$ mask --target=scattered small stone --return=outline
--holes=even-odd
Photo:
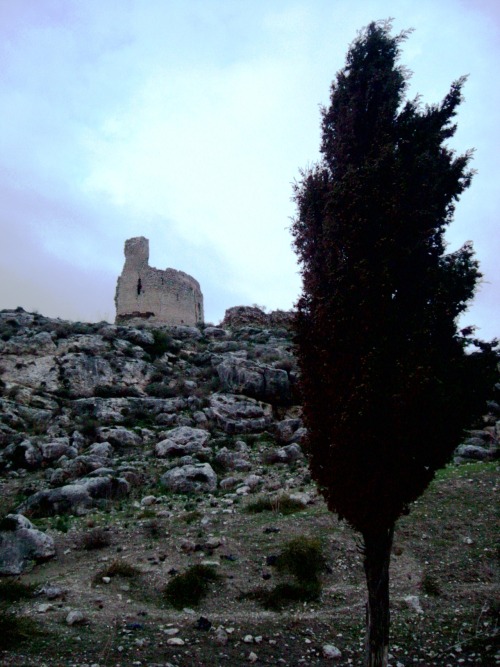
[[[322,647],[323,655],[325,658],[330,659],[339,659],[342,655],[341,651],[335,646],[330,644],[327,644]]]
[[[245,643],[253,643],[254,641],[254,639],[252,635],[250,634],[248,634],[244,636],[243,641]]]
[[[228,634],[222,626],[220,626],[216,629],[215,636],[215,642],[220,646],[225,646],[228,642]]]
[[[106,584],[109,584],[111,582],[111,578],[108,576],[103,576],[102,578],[102,582]]]
[[[172,637],[167,640],[167,644],[171,646],[184,646],[185,642],[182,638],[178,637]]]
[[[256,662],[258,660],[258,656],[254,652],[250,652],[247,658],[248,662],[252,663],[252,664]]]
[[[419,614],[423,614],[424,613],[418,596],[410,595],[403,598],[407,605],[412,609]]]
[[[84,624],[87,620],[83,613],[78,610],[71,610],[67,615],[65,620],[67,625],[72,626],[78,624]]]

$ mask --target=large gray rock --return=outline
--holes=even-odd
[[[186,465],[174,468],[163,474],[160,479],[160,483],[165,489],[174,493],[191,494],[197,494],[211,492],[215,491],[217,487],[217,476],[210,465],[207,462],[202,464]]]
[[[290,464],[304,457],[299,444],[293,443],[283,447],[269,450],[263,454],[263,462],[270,464],[277,463],[281,463]]]
[[[185,409],[188,404],[187,399],[179,397],[165,399],[155,398],[137,398],[133,397],[121,398],[108,398],[95,397],[73,400],[72,407],[74,415],[80,417],[91,417],[99,421],[102,425],[119,424],[135,418],[139,421],[146,415],[152,417],[163,414],[171,414]]]
[[[102,499],[108,500],[126,496],[130,490],[130,485],[125,479],[106,476],[92,478],[84,478],[73,484],[68,484],[59,488],[42,490],[29,497],[18,509],[34,517],[45,517],[60,514],[67,514],[82,515],[86,513]]]
[[[286,371],[279,369],[254,363],[250,361],[231,356],[218,365],[217,370],[222,387],[226,391],[245,395],[266,402],[283,405],[291,404],[292,393],[288,375]]]
[[[266,429],[272,423],[272,411],[270,406],[262,406],[257,401],[239,396],[218,393],[214,393],[209,398],[211,414],[221,428],[228,434],[241,434],[245,433],[260,432]]]
[[[209,433],[205,430],[194,428],[187,426],[181,426],[168,432],[167,437],[159,442],[155,447],[155,454],[159,457],[169,458],[170,457],[179,457],[187,455],[196,455],[200,453],[209,453],[209,449],[204,446],[210,437]]]
[[[0,575],[5,576],[19,575],[27,569],[32,561],[41,561],[49,559],[55,555],[55,548],[53,538],[36,529],[28,519],[20,514],[8,514],[0,523]]]
[[[248,459],[246,453],[236,451],[232,451],[225,447],[223,447],[216,454],[215,460],[218,465],[225,470],[248,471],[252,469],[252,465]]]

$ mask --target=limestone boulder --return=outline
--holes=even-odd
[[[160,479],[160,483],[165,489],[174,493],[185,494],[197,494],[213,492],[217,489],[217,476],[209,463],[200,463],[200,464],[180,466],[172,469],[163,474]]]
[[[10,339],[5,345],[3,350],[3,354],[22,356],[32,355],[37,356],[43,356],[55,354],[57,348],[52,337],[49,332],[40,332],[33,335],[28,335],[16,336]]]
[[[138,448],[142,447],[142,440],[141,436],[130,429],[123,427],[103,427],[98,430],[98,437],[101,442],[110,445],[120,451]]]
[[[289,418],[276,423],[275,430],[278,441],[286,444],[292,442],[297,431],[299,429],[303,426],[302,420],[299,418]]]
[[[290,464],[304,457],[299,444],[293,443],[283,447],[269,450],[263,454],[263,462],[270,464],[279,463]]]
[[[102,499],[109,500],[126,496],[130,490],[130,485],[125,479],[106,476],[94,478],[84,478],[73,484],[69,484],[55,489],[45,489],[30,496],[18,509],[22,512],[34,517],[44,517],[62,514],[84,515]]]
[[[156,444],[155,449],[156,456],[164,458],[180,457],[187,455],[197,455],[211,452],[205,446],[210,437],[209,433],[205,430],[186,426],[181,426],[166,433],[167,437]]]
[[[248,471],[252,469],[252,465],[248,459],[246,453],[229,450],[227,447],[222,447],[217,453],[215,459],[216,463],[223,469],[225,470]]]
[[[223,389],[233,393],[245,395],[265,402],[282,405],[290,405],[292,398],[292,391],[288,375],[285,370],[257,364],[247,360],[231,356],[224,360],[217,368],[218,375]]]
[[[55,557],[55,547],[53,539],[48,535],[36,529],[26,517],[20,514],[8,514],[0,523],[0,576],[13,576],[21,574],[30,566],[33,561],[43,561]]]
[[[210,414],[224,431],[229,434],[257,433],[266,429],[272,423],[272,411],[270,406],[262,405],[255,400],[235,395],[220,393],[214,393],[209,397],[210,407]]]

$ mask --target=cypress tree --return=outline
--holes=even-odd
[[[418,99],[405,100],[408,72],[399,64],[400,48],[408,33],[392,36],[389,22],[376,22],[364,29],[349,49],[345,65],[332,84],[329,107],[322,109],[321,161],[304,173],[295,188],[297,215],[292,226],[294,245],[302,267],[303,292],[298,303],[296,333],[310,469],[330,508],[362,534],[368,594],[367,613],[366,666],[387,665],[389,633],[389,564],[395,521],[426,488],[437,470],[449,461],[465,430],[485,410],[486,390],[494,385],[495,344],[480,343],[480,349],[470,354],[471,332],[459,332],[456,321],[471,299],[482,276],[470,242],[454,253],[445,254],[444,232],[452,219],[456,200],[471,183],[470,152],[457,156],[445,143],[455,134],[454,118],[461,100],[464,77],[453,83],[442,103],[423,108]]]

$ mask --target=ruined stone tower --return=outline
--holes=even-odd
[[[117,324],[151,324],[194,325],[203,321],[203,296],[198,282],[186,273],[173,269],[160,270],[149,266],[149,240],[143,237],[135,237],[125,241],[125,263],[121,274],[118,278],[115,297]]]

